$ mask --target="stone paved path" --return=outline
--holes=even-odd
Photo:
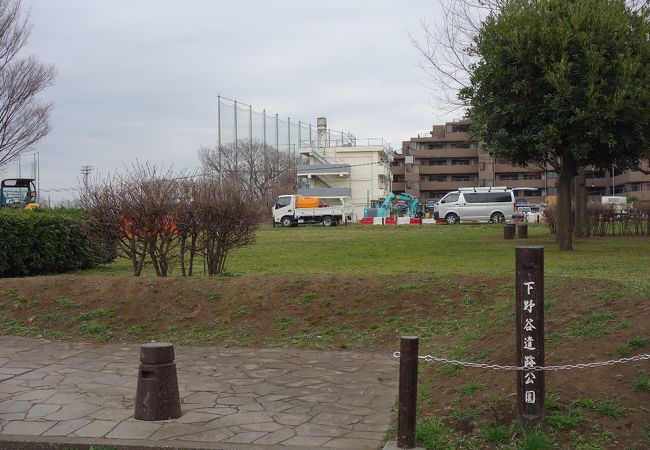
[[[139,359],[139,347],[132,345],[102,345],[60,342],[0,335],[0,441],[9,435],[50,437],[58,439],[101,438],[119,443],[123,439],[154,443],[229,443],[355,449],[380,447],[391,420],[391,410],[397,395],[397,363],[390,356],[339,352],[197,348],[175,347],[182,411],[182,416],[176,420],[149,422],[137,421],[133,418],[134,401]]]

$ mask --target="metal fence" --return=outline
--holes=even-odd
[[[385,141],[380,138],[370,138],[358,139],[348,131],[339,131],[327,128],[319,146],[317,127],[311,123],[282,116],[264,110],[256,110],[250,105],[218,95],[218,146],[235,144],[239,141],[257,141],[281,151],[297,155],[300,148],[312,148],[320,146],[339,146],[350,147],[360,145],[386,145]]]

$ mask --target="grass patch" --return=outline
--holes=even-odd
[[[242,306],[234,311],[232,315],[234,316],[232,317],[242,317],[248,315],[250,312],[250,308],[247,306]]]
[[[475,379],[470,379],[463,387],[461,393],[463,397],[469,396],[476,392],[480,390],[487,389],[488,385],[479,381]]]
[[[387,294],[400,293],[411,291],[422,291],[423,287],[423,284],[418,282],[413,282],[411,283],[407,283],[387,288],[386,291]]]
[[[418,422],[416,426],[416,440],[424,445],[427,449],[434,450],[441,450],[449,448],[447,442],[452,434],[452,429],[446,426],[438,419],[434,417],[430,417]]]
[[[582,415],[576,411],[572,411],[567,414],[560,414],[550,415],[545,418],[546,423],[552,428],[559,430],[565,430],[572,429],[576,428],[583,419]]]
[[[111,339],[112,335],[112,331],[108,325],[103,323],[89,322],[82,322],[80,326],[80,331],[83,336],[88,339],[102,341],[107,341]]]
[[[550,449],[553,445],[553,440],[548,436],[542,432],[538,430],[534,430],[525,434],[521,439],[517,445],[517,450],[546,450]]]
[[[602,417],[619,418],[627,415],[634,410],[633,409],[620,406],[617,398],[604,398],[599,400],[589,399],[580,399],[576,400],[572,403],[575,407],[592,410]]]
[[[615,315],[610,312],[592,312],[579,319],[573,320],[563,332],[554,333],[549,336],[549,340],[553,342],[558,342],[566,338],[583,337],[593,338],[611,334],[615,329]]]
[[[125,330],[121,335],[123,339],[132,340],[139,338],[142,334],[144,330],[144,326],[142,325],[134,325]]]
[[[642,370],[641,372],[641,376],[639,379],[635,380],[633,384],[636,391],[646,392],[650,392],[650,380],[648,376],[648,372],[646,370]]]
[[[63,296],[59,296],[54,298],[55,304],[56,302],[60,309],[67,310],[73,309],[79,306],[78,304],[68,297]]]
[[[619,345],[617,349],[620,355],[626,357],[630,355],[634,350],[647,346],[650,342],[650,338],[642,336],[633,336],[626,342],[620,345]]]
[[[293,322],[293,320],[288,317],[282,316],[277,318],[274,324],[274,329],[279,333],[283,333],[287,331],[287,330]]]
[[[78,318],[81,321],[89,321],[100,318],[105,317],[114,317],[116,312],[110,308],[99,308],[101,309],[94,310],[79,314]]]
[[[513,426],[507,428],[498,424],[494,424],[487,427],[484,432],[484,439],[488,442],[492,444],[504,444],[510,440],[514,434]]]

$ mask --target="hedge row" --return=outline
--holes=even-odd
[[[90,216],[85,211],[76,209],[45,209],[29,210],[4,208],[0,212],[0,277],[23,276],[56,273],[92,267],[112,261],[115,257],[115,243],[98,234]]]

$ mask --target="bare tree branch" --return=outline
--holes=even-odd
[[[21,17],[21,0],[0,0],[0,167],[7,164],[21,153],[30,149],[49,132],[48,120],[52,104],[40,102],[37,97],[40,92],[53,83],[55,72],[53,66],[41,64],[35,56],[20,58],[18,54],[28,40],[31,29],[27,17]]]

